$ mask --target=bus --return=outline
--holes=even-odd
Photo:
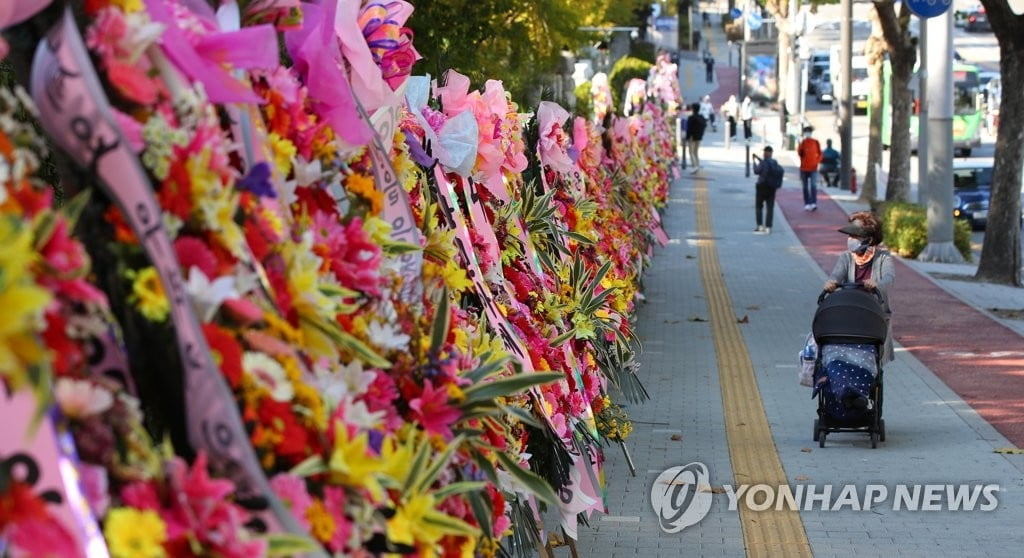
[[[980,89],[979,70],[976,66],[958,63],[953,64],[954,89],[953,144],[954,153],[964,157],[970,156],[972,149],[981,145],[980,134],[984,119],[984,107]],[[891,96],[890,91],[891,69],[890,62],[886,60],[883,67],[882,120],[881,136],[884,149],[891,145]],[[915,74],[910,83],[913,98],[913,111],[910,118],[910,138],[912,149],[915,153],[918,140],[919,121],[918,116],[920,105],[919,84]]]

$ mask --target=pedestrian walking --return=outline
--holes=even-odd
[[[702,99],[700,106],[700,114],[711,127],[713,132],[717,132],[717,128],[714,108],[709,95],[705,95]]]
[[[706,69],[706,83],[714,83],[714,68],[715,62],[714,57],[707,53],[704,60]]]
[[[800,176],[803,193],[805,211],[814,211],[818,208],[816,202],[817,196],[816,184],[818,168],[822,160],[822,150],[819,142],[812,137],[813,131],[812,126],[804,126],[803,131],[803,138],[800,143],[797,150],[800,160]]]
[[[877,292],[881,299],[887,326],[886,342],[883,348],[882,362],[894,360],[891,319],[891,308],[889,304],[889,290],[894,283],[895,273],[892,257],[889,251],[879,246],[883,241],[882,225],[874,213],[867,211],[858,211],[848,217],[849,224],[837,230],[847,235],[847,250],[841,253],[823,289],[831,293],[842,284],[859,284],[869,290]]]
[[[756,227],[754,233],[759,234],[770,234],[772,225],[776,192],[783,185],[784,169],[773,157],[773,149],[770,145],[763,148],[763,159],[754,154],[752,156],[755,162],[754,172],[758,177],[755,186]]]
[[[700,113],[700,105],[696,103],[691,104],[691,113],[686,122],[686,139],[692,167],[691,174],[697,173],[700,169],[699,149],[706,127],[706,122],[704,118]]]
[[[740,108],[740,119],[742,120],[744,129],[744,139],[749,141],[752,136],[753,103],[749,96],[745,96],[745,97]]]
[[[725,123],[724,134],[724,142],[727,150],[730,148],[731,140],[736,134],[737,122],[739,107],[735,95],[730,95],[727,101],[720,106],[720,111],[724,125]]]

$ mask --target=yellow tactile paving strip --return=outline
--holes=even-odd
[[[699,265],[706,296],[719,370],[726,430],[735,485],[763,483],[773,487],[788,484],[767,420],[752,366],[722,274],[712,233],[712,224],[705,180],[698,178],[696,182],[696,213],[699,239]],[[738,507],[748,557],[808,557],[812,555],[800,515],[795,511],[750,511],[741,503]]]

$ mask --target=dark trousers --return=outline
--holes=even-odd
[[[756,184],[756,197],[755,201],[756,211],[756,222],[757,226],[765,226],[771,229],[773,222],[773,218],[775,199],[777,189],[773,186],[762,184]],[[764,209],[764,214],[761,213]]]
[[[816,175],[815,171],[805,171],[801,170],[800,173],[803,195],[805,205],[816,204],[817,193],[816,182]]]
[[[743,120],[744,138],[749,140],[752,136],[752,120],[748,119]]]

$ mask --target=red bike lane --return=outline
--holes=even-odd
[[[897,257],[895,261],[896,280],[889,299],[893,310],[893,329],[896,340],[926,366],[980,415],[1016,446],[1024,448],[1024,337],[954,296]],[[847,222],[845,210],[825,193],[819,190],[817,211],[804,211],[801,190],[791,186],[778,191],[777,203],[797,237],[817,264],[827,273],[831,271],[839,254],[846,249],[846,237],[836,230]]]

